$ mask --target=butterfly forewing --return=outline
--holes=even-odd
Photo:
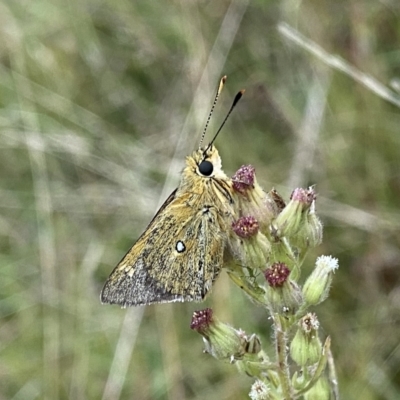
[[[115,303],[124,306],[180,301],[202,301],[219,273],[222,266],[227,227],[233,215],[231,189],[231,183],[221,170],[216,172],[219,178],[200,176],[194,167],[199,162],[194,158],[202,156],[200,150],[187,159],[187,166],[184,170],[179,188],[164,203],[143,234],[112,272],[103,289],[101,299],[103,303]],[[216,149],[212,148],[212,155],[220,160]]]

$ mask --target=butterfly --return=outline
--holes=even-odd
[[[186,164],[183,170],[179,186],[167,199],[158,211],[144,232],[114,269],[107,280],[101,293],[101,303],[118,304],[124,307],[160,303],[192,301],[203,301],[222,269],[224,249],[227,243],[228,233],[235,214],[235,202],[231,179],[222,170],[221,158],[213,143],[219,132],[242,95],[244,91],[240,91],[236,96],[231,108],[221,126],[208,146],[201,147],[186,158]],[[203,138],[213,110],[226,78],[222,77],[202,137]]]

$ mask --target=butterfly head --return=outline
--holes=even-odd
[[[202,147],[193,153],[192,157],[188,157],[187,163],[190,168],[195,171],[196,174],[202,177],[208,178],[217,177],[222,173],[222,166],[221,159],[219,155],[218,151],[214,145],[211,145],[206,147]]]

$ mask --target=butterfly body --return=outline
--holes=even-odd
[[[103,303],[115,303],[124,306],[183,301],[202,301],[217,277],[222,267],[224,250],[227,240],[227,234],[235,213],[232,183],[222,170],[221,161],[217,150],[212,144],[205,148],[200,148],[187,158],[179,186],[168,198],[150,223],[145,231],[112,272],[103,289],[101,299]]]

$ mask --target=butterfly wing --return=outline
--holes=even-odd
[[[175,191],[166,201],[151,222],[146,230],[120,262],[111,274],[102,290],[101,299],[103,303],[119,304],[123,306],[140,305],[156,303],[184,301],[202,301],[211,287],[221,268],[225,241],[220,224],[217,211],[212,205],[204,207],[196,206],[197,202],[190,201],[184,195],[177,197]]]

